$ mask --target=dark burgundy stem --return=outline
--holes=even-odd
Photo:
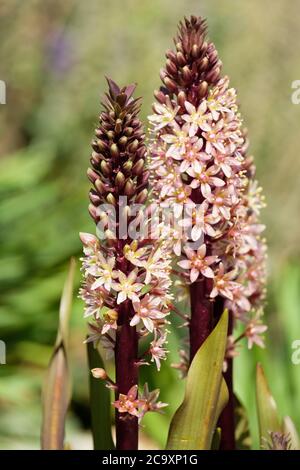
[[[131,387],[138,384],[138,368],[137,364],[138,350],[138,339],[136,329],[130,325],[130,314],[128,301],[125,301],[120,310],[118,322],[119,326],[116,337],[115,355],[116,373],[116,383],[117,387],[116,396],[117,400],[120,394],[127,394]],[[138,422],[137,418],[128,414],[120,414],[116,409],[116,446],[117,450],[138,450]]]
[[[190,363],[200,347],[212,330],[213,326],[213,304],[207,297],[206,293],[211,291],[209,290],[208,283],[212,282],[206,279],[202,279],[201,281],[192,283],[190,286],[191,312],[190,327]]]
[[[229,394],[229,399],[227,404],[220,416],[219,421],[219,425],[221,429],[221,433],[220,450],[235,450],[235,431],[234,408],[233,378],[233,361],[230,357],[227,361],[227,369],[224,375],[228,390]],[[233,321],[232,314],[229,315],[228,335],[232,335],[233,325]]]

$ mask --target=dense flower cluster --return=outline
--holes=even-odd
[[[130,86],[120,89],[112,80],[108,80],[109,92],[105,98],[99,124],[95,132],[96,138],[92,143],[93,151],[88,176],[93,185],[90,195],[89,211],[97,226],[101,225],[101,242],[98,236],[86,233],[80,234],[84,252],[82,263],[83,281],[80,294],[85,303],[85,315],[89,320],[90,335],[87,341],[102,342],[105,349],[115,354],[117,400],[114,405],[122,414],[125,409],[131,414],[132,407],[127,406],[129,402],[135,402],[138,377],[138,367],[146,362],[148,356],[160,370],[161,361],[166,358],[167,327],[171,297],[169,293],[170,277],[170,251],[165,242],[148,238],[133,239],[128,235],[119,237],[121,217],[125,218],[127,225],[135,220],[136,215],[131,214],[132,204],[144,204],[148,195],[148,174],[144,168],[145,156],[144,133],[138,114],[140,107],[139,101],[132,98],[135,86]],[[149,335],[153,335],[142,358],[138,357],[138,341]],[[114,234],[110,227],[112,212],[116,215],[114,222]],[[150,214],[147,220],[147,210],[144,210],[144,224],[149,224]],[[125,206],[120,201],[127,197]],[[147,408],[144,403],[143,412]]]
[[[155,362],[159,371],[161,365],[160,361],[166,358],[166,352],[164,348],[167,338],[167,317],[170,312],[170,303],[171,297],[168,291],[170,283],[170,257],[169,250],[164,250],[163,245],[144,242],[142,247],[138,248],[138,243],[133,241],[130,245],[125,244],[122,253],[118,253],[112,248],[103,248],[96,236],[86,233],[80,233],[85,255],[82,259],[82,270],[84,274],[83,286],[80,290],[81,297],[85,302],[85,317],[92,318],[93,322],[90,326],[91,332],[89,339],[95,342],[110,338],[110,348],[114,347],[115,336],[114,332],[118,327],[119,306],[129,300],[132,313],[129,326],[138,327],[140,338],[152,333],[153,337],[149,349],[151,360]],[[127,261],[125,273],[122,269],[117,269],[117,255]]]
[[[114,402],[114,407],[118,409],[119,413],[127,413],[138,418],[139,422],[147,412],[154,411],[159,411],[163,408],[167,406],[167,404],[159,401],[157,401],[159,396],[159,389],[154,390],[150,392],[148,388],[147,382],[144,386],[143,393],[138,397],[138,387],[134,386],[130,389],[127,395],[121,394],[120,395],[118,400]]]
[[[248,142],[242,126],[242,119],[237,106],[236,91],[230,87],[228,77],[220,77],[220,62],[213,44],[205,41],[205,27],[202,19],[193,17],[180,26],[175,51],[167,51],[166,68],[160,73],[164,86],[155,93],[157,101],[153,106],[154,114],[148,117],[152,127],[149,163],[154,194],[163,206],[175,207],[174,216],[184,218],[179,222],[187,231],[187,236],[178,242],[177,232],[173,232],[175,253],[181,257],[179,264],[190,283],[198,282],[205,278],[210,280],[209,296],[212,301],[219,296],[224,299],[224,306],[229,308],[235,318],[246,324],[244,336],[248,337],[249,348],[254,343],[262,345],[262,339],[258,336],[267,328],[260,323],[260,307],[264,298],[266,245],[261,235],[264,228],[259,222],[259,215],[264,203],[260,188],[254,178],[255,170],[251,157],[247,156]]]

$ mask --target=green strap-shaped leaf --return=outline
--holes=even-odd
[[[104,363],[98,350],[94,348],[93,343],[87,343],[87,347],[89,370],[90,402],[91,418],[93,441],[95,450],[109,450],[114,449],[114,445],[111,432],[111,412],[110,393],[103,380],[94,378],[90,371],[95,368],[104,368]]]
[[[265,440],[270,441],[270,432],[278,432],[282,433],[283,431],[280,418],[279,419],[276,403],[270,391],[262,366],[258,363],[256,374],[256,394],[257,410],[259,426],[259,431],[261,442],[264,446]]]
[[[222,375],[222,370],[227,339],[228,317],[228,312],[225,310],[216,327],[197,352],[188,371],[184,401],[176,412],[172,420],[168,436],[167,449],[174,450],[208,450],[210,449],[218,418],[226,404],[228,400],[228,391]]]
[[[68,326],[71,312],[75,266],[75,262],[72,258],[70,265],[68,276],[65,283],[60,305],[58,332],[53,353],[49,365],[42,400],[43,411],[41,441],[41,446],[43,450],[62,450],[64,446],[65,420],[70,398],[70,382],[67,359]]]
[[[292,450],[300,450],[300,439],[296,428],[294,423],[290,417],[286,416],[283,420],[283,432],[290,437],[291,449]]]

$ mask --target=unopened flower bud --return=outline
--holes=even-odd
[[[89,212],[92,218],[96,221],[98,221],[99,217],[97,208],[92,204],[89,204],[88,209]]]
[[[103,152],[107,149],[107,145],[103,140],[99,139],[97,141],[97,145],[100,151]]]
[[[130,137],[133,133],[133,128],[131,127],[126,127],[124,131],[125,136]]]
[[[92,191],[90,191],[89,194],[90,202],[91,200],[92,204],[96,206],[100,204],[101,203],[101,199],[99,195],[96,193]]]
[[[140,175],[142,172],[144,167],[144,163],[145,163],[143,159],[139,159],[134,165],[132,169],[132,173],[135,175]]]
[[[148,195],[148,191],[146,188],[144,189],[140,192],[138,194],[135,200],[136,203],[139,204],[143,204],[147,199]]]
[[[89,168],[88,167],[87,174],[87,175],[90,181],[94,184],[95,181],[99,178],[99,174],[96,173],[93,169]]]
[[[154,95],[157,101],[162,104],[165,104],[166,100],[166,96],[163,92],[159,90],[155,90],[154,93]]]
[[[178,53],[177,51],[176,58],[178,65],[183,66],[185,66],[187,61],[186,60],[182,52],[180,50]]]
[[[135,186],[131,178],[129,178],[126,182],[124,190],[125,195],[130,196],[132,196],[133,195],[135,190]]]
[[[203,72],[204,71],[207,69],[209,62],[208,58],[206,57],[204,57],[201,61],[199,65],[199,70]]]
[[[120,154],[119,151],[118,146],[116,144],[112,144],[110,148],[110,153],[113,158],[118,158]]]
[[[166,62],[166,68],[169,74],[170,73],[172,75],[176,75],[177,73],[177,69],[176,64],[174,64],[169,58]]]
[[[175,81],[168,77],[165,77],[164,80],[163,80],[168,89],[172,92],[176,92],[178,90],[177,85]]]
[[[102,172],[104,176],[109,176],[111,172],[111,168],[110,166],[106,160],[102,160],[100,166]]]
[[[199,98],[202,98],[206,96],[207,95],[208,87],[208,83],[206,81],[202,81],[199,86],[198,89],[198,94]]]
[[[195,44],[192,47],[192,54],[193,58],[196,58],[194,59],[198,58],[200,50],[200,49],[199,45]]]
[[[108,376],[106,372],[103,368],[95,368],[91,370],[91,372],[94,378],[103,380],[107,380]]]
[[[191,80],[192,76],[192,75],[191,71],[190,71],[188,66],[184,66],[182,70],[183,77],[186,82],[189,82]]]
[[[107,191],[105,184],[103,183],[101,179],[97,179],[94,183],[95,187],[97,190],[101,195],[105,194]]]
[[[116,186],[120,189],[122,189],[125,183],[125,177],[123,173],[119,171],[116,176],[115,181]]]
[[[115,133],[111,130],[110,129],[107,133],[107,136],[109,140],[113,140],[115,136]]]
[[[118,143],[122,149],[123,148],[126,146],[126,145],[128,141],[128,138],[126,136],[122,136],[119,140]]]
[[[130,173],[132,169],[133,163],[131,160],[128,160],[128,161],[124,163],[123,168],[124,172],[128,174],[129,173]]]
[[[179,105],[184,109],[185,109],[185,103],[187,100],[187,99],[186,95],[184,91],[180,91],[178,94],[177,100]]]
[[[135,153],[138,147],[139,143],[140,142],[136,139],[129,145],[128,150],[131,153]]]
[[[106,198],[106,201],[110,204],[114,205],[115,207],[116,203],[116,200],[112,193],[109,193]]]
[[[79,234],[81,242],[86,246],[97,243],[98,241],[97,237],[91,234],[83,232],[80,232]]]
[[[115,132],[118,134],[120,134],[122,130],[122,121],[121,119],[117,119],[115,125]]]

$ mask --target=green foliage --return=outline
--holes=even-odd
[[[138,82],[138,93],[143,96],[143,117],[150,113],[152,90],[160,85],[158,74],[165,49],[170,46],[177,21],[185,15],[200,14],[208,16],[210,37],[216,42],[226,72],[237,89],[257,166],[259,178],[266,192],[268,207],[263,214],[270,246],[270,275],[266,313],[269,328],[266,351],[242,349],[235,363],[235,388],[247,412],[254,447],[259,447],[254,388],[256,362],[262,362],[280,410],[294,419],[296,426],[300,430],[300,368],[291,362],[292,342],[300,337],[299,203],[299,184],[300,160],[297,156],[300,106],[290,104],[291,82],[299,73],[299,56],[297,48],[290,47],[299,37],[299,6],[291,1],[287,10],[285,0],[254,0],[247,2],[208,0],[183,2],[179,0],[93,0],[89,2],[50,0],[2,0],[0,11],[0,41],[1,79],[6,81],[8,91],[7,104],[0,107],[0,338],[7,343],[7,365],[0,367],[0,448],[38,448],[40,429],[40,386],[51,355],[57,327],[57,312],[69,256],[80,257],[79,231],[95,231],[87,213],[87,196],[89,184],[85,176],[90,150],[89,146],[106,75],[110,75],[121,83]],[[169,364],[179,361],[176,351],[181,345],[183,331],[172,326],[169,338],[170,355],[158,375],[153,368],[143,368],[141,381],[148,381],[150,388],[161,388],[161,400],[170,404],[163,416],[151,412],[145,417],[141,447],[165,446],[170,420],[179,404],[184,384]],[[87,364],[84,344],[85,322],[82,317],[83,304],[74,298],[70,349],[74,387],[68,435],[75,448],[92,447],[84,431],[89,425]],[[75,285],[77,289],[79,276],[77,271]]]
[[[222,371],[225,351],[227,340],[228,318],[228,313],[226,309],[216,327],[197,352],[192,362],[188,372],[186,384],[185,396],[182,404],[176,412],[172,420],[170,427],[167,449],[172,450],[210,450],[216,426],[217,421],[228,400],[228,392],[226,384],[223,378]]]
[[[64,446],[65,423],[66,415],[70,399],[70,384],[69,369],[67,357],[69,321],[71,313],[75,265],[75,261],[71,260],[70,267],[67,279],[65,283],[60,305],[58,331],[53,354],[50,361],[42,399],[43,409],[43,416],[41,438],[41,445],[43,450],[62,450]]]
[[[89,381],[91,422],[94,446],[94,450],[110,450],[114,449],[114,446],[111,433],[111,402],[109,389],[106,386],[105,382],[99,379],[94,378],[90,371],[95,368],[104,368],[104,363],[98,350],[94,348],[93,343],[89,342],[87,345]]]
[[[256,389],[257,411],[258,416],[260,439],[262,445],[264,442],[270,438],[270,432],[283,432],[281,421],[278,414],[276,403],[270,391],[262,366],[259,363],[257,367],[256,385]]]

